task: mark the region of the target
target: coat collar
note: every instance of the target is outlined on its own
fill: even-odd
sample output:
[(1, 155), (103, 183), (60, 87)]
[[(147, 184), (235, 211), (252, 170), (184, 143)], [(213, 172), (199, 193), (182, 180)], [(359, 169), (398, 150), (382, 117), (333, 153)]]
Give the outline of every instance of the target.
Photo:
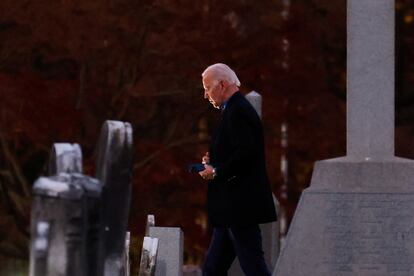
[(234, 93), (228, 100), (223, 103), (222, 108), (223, 111), (233, 102), (235, 101), (243, 95), (239, 92), (241, 91), (238, 91)]

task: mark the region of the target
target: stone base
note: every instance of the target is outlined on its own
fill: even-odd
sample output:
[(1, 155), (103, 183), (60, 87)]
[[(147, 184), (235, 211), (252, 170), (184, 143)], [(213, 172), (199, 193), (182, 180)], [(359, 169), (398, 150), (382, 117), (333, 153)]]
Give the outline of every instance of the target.
[(291, 224), (285, 246), (282, 250), (272, 276), (283, 276), (287, 275), (302, 276), (383, 276), (387, 275), (404, 276), (414, 275), (414, 161), (396, 158), (388, 160), (353, 160), (345, 158), (317, 162), (310, 187), (304, 191)]

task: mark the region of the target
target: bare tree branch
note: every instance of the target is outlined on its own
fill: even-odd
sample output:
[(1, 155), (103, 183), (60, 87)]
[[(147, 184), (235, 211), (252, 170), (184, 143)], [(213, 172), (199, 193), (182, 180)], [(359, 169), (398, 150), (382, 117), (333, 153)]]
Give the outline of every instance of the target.
[(79, 110), (82, 106), (83, 98), (84, 100), (84, 95), (86, 90), (87, 72), (88, 69), (86, 61), (83, 61), (81, 65), (81, 69), (79, 73), (79, 83), (80, 81), (79, 87), (79, 91), (76, 104), (75, 109)]
[(3, 133), (2, 134), (2, 130), (0, 130), (0, 143), (5, 157), (10, 163), (12, 167), (13, 171), (17, 178), (22, 190), (24, 196), (28, 198), (30, 197), (30, 192), (28, 188), (29, 187), (26, 179), (15, 157), (10, 150), (6, 140)]
[(140, 168), (146, 165), (156, 158), (162, 153), (165, 151), (169, 150), (176, 147), (186, 145), (186, 144), (199, 143), (199, 141), (197, 141), (197, 137), (198, 136), (194, 135), (192, 136), (186, 137), (180, 140), (177, 140), (172, 142), (168, 144), (164, 147), (154, 152), (146, 157), (141, 161), (135, 164), (134, 163), (133, 169), (135, 170)]

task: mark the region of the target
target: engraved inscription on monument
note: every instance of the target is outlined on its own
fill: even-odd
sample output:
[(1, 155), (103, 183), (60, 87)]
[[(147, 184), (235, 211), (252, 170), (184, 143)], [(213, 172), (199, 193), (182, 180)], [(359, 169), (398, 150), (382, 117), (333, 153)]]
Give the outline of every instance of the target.
[(323, 239), (324, 247), (328, 249), (323, 261), (333, 275), (353, 275), (357, 273), (364, 273), (364, 275), (414, 275), (413, 256), (409, 249), (414, 237), (414, 194), (377, 194), (373, 193), (359, 194), (344, 193), (329, 196), (326, 214), (327, 223), (324, 229)]

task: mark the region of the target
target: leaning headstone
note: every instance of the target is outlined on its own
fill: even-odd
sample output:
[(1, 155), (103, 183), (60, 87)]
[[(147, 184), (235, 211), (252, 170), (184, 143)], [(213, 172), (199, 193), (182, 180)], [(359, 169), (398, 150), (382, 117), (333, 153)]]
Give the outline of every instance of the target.
[(52, 148), (49, 159), (49, 175), (54, 175), (65, 172), (66, 173), (82, 173), (82, 154), (80, 146), (78, 144), (62, 143), (55, 143)]
[(182, 276), (183, 274), (182, 270), (183, 264), (183, 233), (180, 228), (170, 227), (150, 227), (149, 233), (150, 237), (159, 239), (158, 250), (156, 265), (155, 276)]
[[(279, 253), (280, 244), (279, 233), (280, 226), (279, 225), (279, 221), (258, 225), (260, 226), (262, 237), (262, 247), (264, 252), (264, 256), (268, 269), (272, 271), (276, 263), (277, 258)], [(255, 109), (261, 119), (262, 109), (262, 96), (258, 93), (256, 91), (252, 91), (246, 95), (246, 99), (250, 102)], [(238, 258), (236, 258), (229, 270), (229, 276), (243, 276), (244, 274), (241, 268)], [(276, 197), (273, 194), (273, 198), (276, 210), (277, 215), (279, 215), (279, 203)]]
[(102, 183), (104, 187), (103, 196), (103, 210), (102, 214), (103, 228), (103, 234), (102, 256), (100, 259), (104, 267), (104, 275), (111, 276), (119, 276), (125, 274), (125, 270), (123, 256), (125, 240), (125, 236), (127, 229), (132, 185), (131, 181), (132, 175), (132, 157), (133, 153), (132, 148), (132, 129), (129, 123), (114, 121), (106, 121), (103, 126), (101, 131), (98, 149), (97, 170), (96, 176)]
[(348, 33), (347, 74), (348, 78), (347, 97), (347, 157), (316, 162), (310, 187), (303, 192), (287, 236), (286, 243), (282, 250), (273, 274), (277, 276), (291, 275), (300, 276), (310, 275), (327, 276), (337, 275), (342, 276), (405, 276), (414, 275), (414, 161), (395, 157), (394, 152), (394, 49), (395, 5), (394, 0), (348, 0)]
[(159, 238), (144, 237), (140, 263), (139, 276), (153, 276), (155, 275), (158, 246)]

